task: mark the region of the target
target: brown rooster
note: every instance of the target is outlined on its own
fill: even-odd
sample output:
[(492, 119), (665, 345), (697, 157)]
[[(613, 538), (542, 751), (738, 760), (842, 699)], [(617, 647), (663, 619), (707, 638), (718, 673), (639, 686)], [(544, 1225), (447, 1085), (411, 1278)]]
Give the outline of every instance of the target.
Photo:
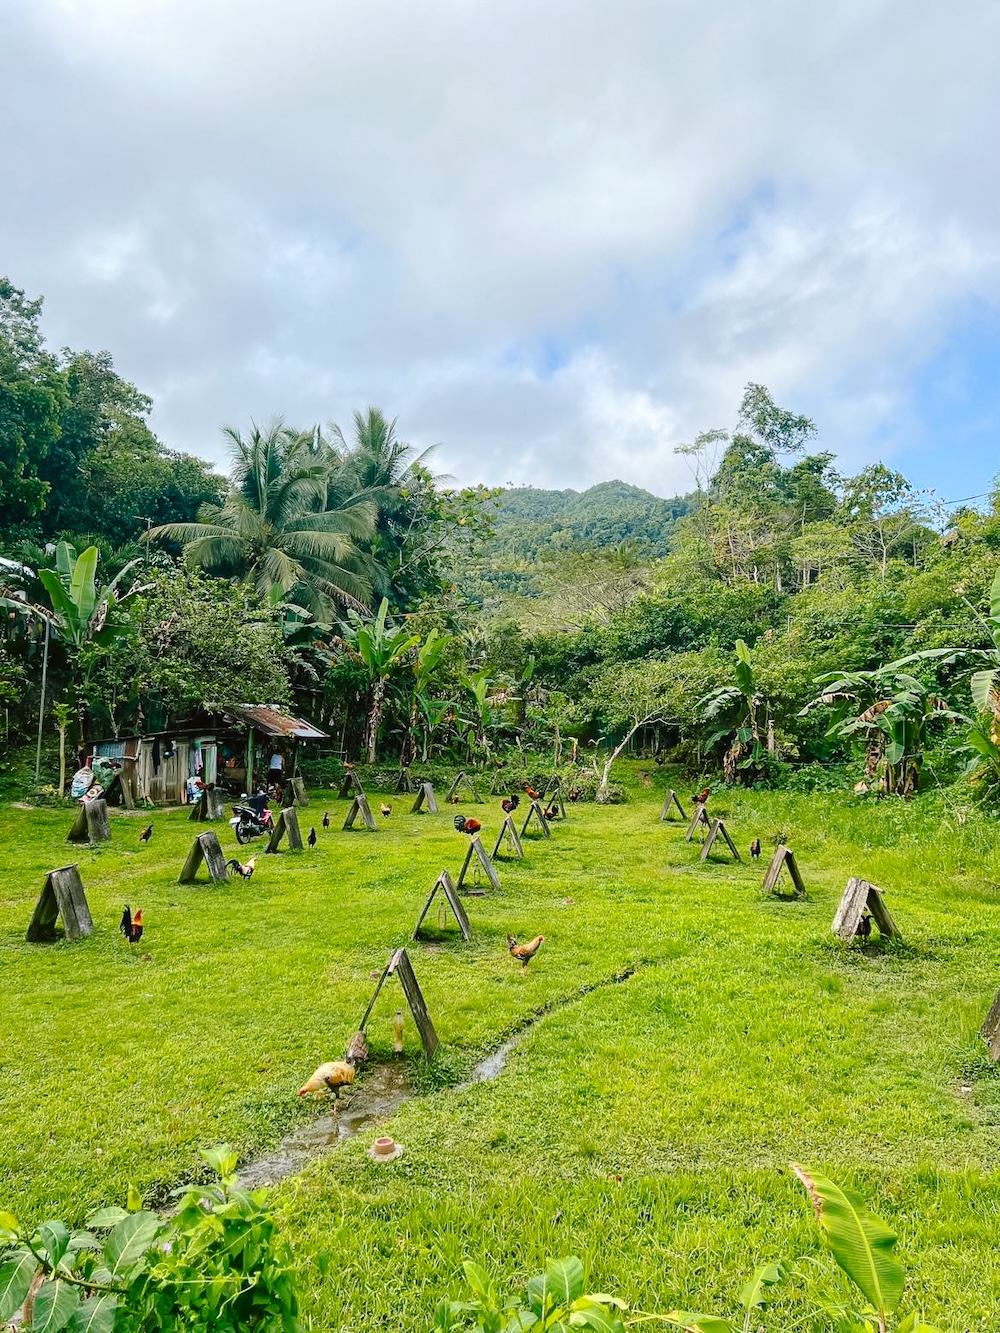
[(454, 821), (454, 826), (458, 832), (473, 836), (481, 830), (481, 826), (480, 822), (474, 819), (470, 819), (462, 815), (456, 815)]
[(531, 800), (541, 800), (541, 793), (535, 789), (529, 783), (525, 782), (523, 789)]
[(501, 800), (501, 807), (505, 814), (512, 814), (518, 807), (520, 803), (519, 796), (513, 793), (511, 797)]
[(696, 805), (704, 805), (707, 801), (710, 795), (710, 788), (706, 786), (701, 792), (692, 796), (691, 799), (692, 803)]
[(523, 967), (527, 966), (544, 941), (544, 936), (539, 934), (532, 940), (524, 944), (518, 944), (514, 936), (508, 934), (508, 949), (511, 956), (521, 961)]
[(390, 804), (386, 803), (382, 803), (380, 806), (380, 813), (383, 818), (388, 818), (392, 812), (392, 808)]
[(551, 822), (559, 817), (559, 809), (558, 804), (554, 803), (543, 810), (544, 817)]
[(755, 837), (752, 842), (750, 848), (751, 859), (758, 860), (761, 854), (761, 843), (759, 837)]

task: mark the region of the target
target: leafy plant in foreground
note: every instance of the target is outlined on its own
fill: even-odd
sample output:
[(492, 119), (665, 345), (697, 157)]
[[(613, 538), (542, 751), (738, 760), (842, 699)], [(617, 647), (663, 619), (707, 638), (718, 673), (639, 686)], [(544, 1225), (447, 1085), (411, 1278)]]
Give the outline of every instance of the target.
[(235, 1181), (236, 1154), (222, 1146), (202, 1154), (219, 1176), (219, 1183), (180, 1188), (178, 1211), (167, 1220), (141, 1207), (139, 1196), (130, 1188), (128, 1209), (104, 1208), (89, 1219), (88, 1229), (71, 1230), (61, 1221), (48, 1221), (33, 1230), (23, 1230), (12, 1215), (0, 1212), (0, 1326), (22, 1309), (31, 1333), (137, 1333), (141, 1330), (198, 1330), (294, 1333), (297, 1326), (297, 1301), (289, 1252), (264, 1204), (264, 1193), (242, 1190)]
[[(578, 1257), (550, 1259), (543, 1274), (528, 1281), (525, 1301), (503, 1300), (481, 1265), (469, 1262), (462, 1265), (473, 1299), (462, 1302), (443, 1302), (436, 1311), (433, 1333), (450, 1333), (471, 1327), (483, 1333), (517, 1333), (530, 1328), (546, 1333), (565, 1333), (572, 1328), (589, 1328), (604, 1333), (622, 1333), (632, 1325), (654, 1321), (691, 1333), (756, 1333), (764, 1327), (760, 1322), (768, 1294), (789, 1276), (793, 1268), (784, 1262), (762, 1264), (740, 1290), (739, 1300), (744, 1312), (739, 1325), (723, 1316), (674, 1310), (666, 1314), (636, 1314), (627, 1319), (628, 1306), (614, 1296), (584, 1294), (585, 1272)], [(790, 1326), (825, 1327), (838, 1333), (907, 1333), (938, 1333), (914, 1311), (892, 1326), (889, 1322), (903, 1298), (905, 1272), (894, 1252), (897, 1238), (887, 1225), (869, 1211), (857, 1195), (819, 1174), (793, 1163), (792, 1170), (808, 1192), (832, 1257), (866, 1302), (860, 1310), (850, 1303), (815, 1305)]]

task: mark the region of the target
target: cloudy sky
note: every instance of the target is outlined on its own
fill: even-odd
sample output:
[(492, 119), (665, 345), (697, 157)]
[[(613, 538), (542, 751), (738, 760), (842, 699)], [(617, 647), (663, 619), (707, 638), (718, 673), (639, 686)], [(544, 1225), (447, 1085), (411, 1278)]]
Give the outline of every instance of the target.
[(811, 415), (846, 470), (881, 457), (949, 500), (985, 491), (1000, 462), (1000, 173), (998, 165), (1000, 6), (988, 0), (511, 0), (6, 0), (0, 7), (1, 274), (44, 299), (49, 342), (111, 351), (121, 372), (155, 397), (154, 427), (167, 444), (221, 460), (218, 426), (281, 415), (294, 424), (340, 420), (371, 401), (399, 418), (401, 434), (422, 446), (439, 441), (438, 466), (462, 480), (578, 487), (616, 476), (666, 495), (688, 488), (688, 473), (672, 448), (706, 428), (731, 426), (744, 383), (765, 382), (782, 405)]

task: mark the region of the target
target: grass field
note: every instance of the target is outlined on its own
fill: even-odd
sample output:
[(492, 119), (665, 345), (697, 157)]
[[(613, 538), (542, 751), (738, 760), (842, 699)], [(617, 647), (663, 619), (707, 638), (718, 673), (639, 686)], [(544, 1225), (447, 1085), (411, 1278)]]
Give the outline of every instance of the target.
[[(913, 1301), (946, 1330), (995, 1330), (999, 1305), (1000, 1084), (975, 1033), (1000, 979), (1000, 857), (995, 823), (930, 796), (911, 803), (861, 804), (846, 796), (729, 792), (717, 798), (741, 847), (783, 833), (796, 852), (810, 892), (804, 903), (763, 899), (760, 866), (699, 863), (680, 826), (657, 823), (664, 774), (625, 767), (632, 799), (624, 808), (570, 807), (570, 819), (501, 870), (502, 892), (468, 900), (474, 942), (453, 934), (409, 950), (443, 1046), (432, 1067), (416, 1071), (423, 1093), (400, 1109), (388, 1127), (407, 1151), (391, 1168), (370, 1163), (360, 1136), (274, 1189), (302, 1268), (306, 1315), (316, 1329), (425, 1328), (436, 1300), (455, 1291), (461, 1258), (478, 1257), (511, 1284), (554, 1253), (578, 1252), (590, 1262), (592, 1287), (618, 1293), (640, 1308), (733, 1309), (739, 1282), (759, 1260), (822, 1253), (811, 1214), (786, 1165), (800, 1159), (858, 1187), (900, 1233)], [(340, 832), (346, 802), (328, 802), (335, 823), (314, 851), (260, 859), (256, 878), (222, 887), (176, 885), (176, 875), (196, 829), (182, 813), (156, 814), (152, 844), (138, 848), (142, 818), (116, 814), (110, 847), (67, 850), (67, 811), (4, 809), (0, 866), (0, 1203), (28, 1221), (59, 1214), (76, 1221), (99, 1203), (120, 1201), (130, 1180), (150, 1200), (195, 1171), (197, 1147), (226, 1140), (251, 1157), (322, 1110), (294, 1092), (319, 1061), (340, 1056), (392, 946), (404, 943), (439, 870), (457, 871), (466, 843), (451, 827), (451, 813), (411, 817), (400, 799), (377, 834)], [(46, 870), (78, 858), (98, 930), (77, 944), (26, 945), (23, 934)], [(899, 948), (842, 949), (828, 927), (850, 873), (883, 885), (904, 937)], [(460, 1087), (475, 1059), (533, 1018), (496, 1081)], [(395, 987), (381, 999), (368, 1031), (375, 1058), (390, 1054)], [(547, 942), (525, 973), (506, 955), (505, 936), (544, 932)], [(132, 953), (116, 929), (124, 900), (144, 908), (147, 936)], [(306, 829), (323, 814), (322, 796), (303, 814)], [(494, 800), (483, 819), (491, 834), (500, 817)], [(408, 1026), (408, 1053), (418, 1061), (417, 1034)], [(830, 1264), (807, 1280), (819, 1292)]]

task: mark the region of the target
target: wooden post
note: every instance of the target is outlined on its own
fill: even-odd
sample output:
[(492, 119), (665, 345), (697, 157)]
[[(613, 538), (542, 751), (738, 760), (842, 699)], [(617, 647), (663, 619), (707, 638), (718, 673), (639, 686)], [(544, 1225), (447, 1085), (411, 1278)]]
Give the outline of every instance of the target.
[(698, 805), (697, 809), (688, 827), (684, 841), (691, 842), (697, 831), (702, 827), (710, 830), (712, 822), (705, 809), (704, 805)]
[(62, 917), (66, 939), (70, 942), (93, 933), (93, 923), (77, 864), (48, 872), (26, 933), (27, 942), (48, 942), (56, 939), (56, 925), (58, 918)]
[(776, 849), (766, 872), (763, 883), (764, 892), (771, 893), (775, 892), (777, 884), (782, 868), (786, 869), (792, 882), (794, 892), (792, 896), (803, 899), (806, 895), (806, 890), (793, 853), (787, 846), (779, 845)]
[(467, 942), (471, 940), (471, 927), (463, 904), (450, 877), (448, 870), (444, 869), (439, 876), (414, 928), (412, 937), (415, 941), (419, 936), (421, 925), (429, 912), (439, 889), (445, 897), (459, 926), (463, 937)]
[(352, 767), (347, 769), (338, 794), (338, 799), (346, 798), (351, 795), (352, 789), (355, 794), (364, 795), (364, 789), (360, 779), (357, 774), (355, 769)]
[(198, 871), (203, 861), (207, 866), (211, 880), (215, 883), (228, 883), (228, 875), (225, 859), (215, 831), (206, 831), (196, 837), (180, 873), (178, 883), (184, 884), (195, 883)]
[(492, 886), (498, 890), (502, 887), (495, 867), (483, 847), (478, 835), (472, 835), (470, 842), (457, 882), (457, 888), (463, 888), (474, 854), (478, 860)]
[(428, 1057), (432, 1057), (439, 1043), (438, 1038), (426, 1007), (422, 994), (405, 949), (401, 948), (395, 951), (389, 965), (389, 973), (398, 975), (412, 1015), (420, 1034), (425, 1053)]
[(111, 835), (107, 804), (104, 799), (98, 798), (91, 801), (83, 801), (67, 839), (73, 842), (85, 842), (96, 843), (111, 840)]
[(850, 943), (858, 933), (866, 911), (875, 921), (881, 936), (888, 938), (899, 935), (898, 929), (882, 897), (883, 891), (865, 880), (852, 877), (847, 884), (832, 925), (833, 932), (846, 943)]
[(293, 803), (301, 807), (308, 807), (310, 800), (304, 781), (301, 776), (297, 775), (292, 778), (292, 783), (294, 794), (294, 801)]
[(718, 818), (711, 821), (710, 831), (701, 851), (700, 860), (705, 861), (709, 855), (715, 843), (720, 836), (727, 845), (729, 850), (736, 861), (741, 861), (741, 856), (722, 819)]
[(545, 838), (551, 838), (551, 831), (549, 827), (549, 821), (545, 819), (542, 809), (536, 800), (531, 801), (520, 831), (520, 837), (524, 838), (533, 815), (542, 830)]
[(411, 813), (419, 813), (424, 805), (429, 813), (434, 814), (439, 813), (433, 786), (430, 782), (420, 782), (415, 801), (411, 809)]
[(505, 837), (512, 850), (513, 857), (523, 859), (523, 849), (512, 816), (507, 814), (499, 832), (490, 859), (496, 860), (500, 852)]
[(377, 831), (377, 827), (367, 801), (366, 795), (362, 793), (355, 796), (342, 829), (346, 831), (351, 829), (359, 815), (367, 828), (371, 831)]
[(265, 854), (272, 853), (277, 853), (283, 837), (287, 834), (289, 851), (303, 851), (303, 842), (298, 822), (297, 813), (294, 807), (285, 807), (280, 813), (265, 849)]
[(413, 794), (413, 784), (408, 767), (403, 767), (400, 771), (396, 782), (395, 791), (396, 794)]
[(675, 807), (682, 821), (688, 822), (688, 817), (681, 804), (676, 792), (672, 788), (668, 793), (661, 809), (659, 817), (659, 821), (667, 821), (672, 820), (673, 816), (672, 811)]
[(998, 991), (983, 1023), (980, 1034), (986, 1041), (989, 1047), (990, 1055), (994, 1062), (1000, 1061), (1000, 991)]
[(474, 783), (468, 777), (465, 770), (461, 770), (456, 777), (449, 788), (445, 798), (449, 803), (460, 786), (464, 785), (476, 803), (482, 803), (482, 799), (479, 795)]

